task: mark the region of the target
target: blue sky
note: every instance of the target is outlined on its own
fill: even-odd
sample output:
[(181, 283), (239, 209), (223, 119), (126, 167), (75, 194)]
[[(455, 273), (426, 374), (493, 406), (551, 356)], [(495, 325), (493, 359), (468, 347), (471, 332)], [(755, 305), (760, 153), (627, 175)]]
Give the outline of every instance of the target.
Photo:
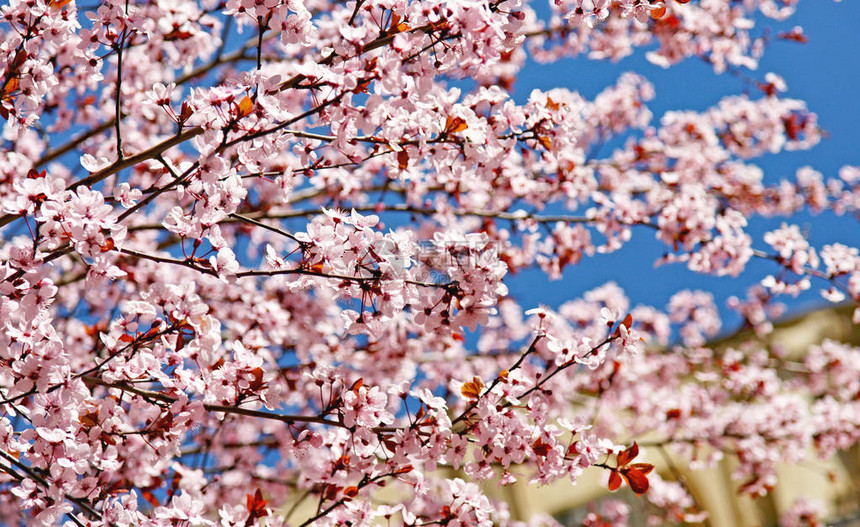
[[(768, 49), (758, 71), (748, 73), (760, 79), (769, 71), (782, 75), (789, 88), (783, 96), (805, 100), (810, 110), (818, 114), (820, 126), (827, 131), (828, 137), (812, 150), (771, 155), (753, 161), (765, 170), (767, 182), (793, 176), (797, 168), (810, 165), (828, 177), (835, 177), (839, 168), (847, 164), (860, 165), (860, 104), (857, 87), (860, 82), (860, 7), (856, 3), (827, 0), (805, 0), (799, 4), (798, 12), (786, 22), (759, 20), (760, 27), (769, 26), (777, 33), (801, 25), (810, 42), (803, 44), (776, 40)], [(682, 288), (704, 289), (713, 292), (726, 324), (725, 332), (737, 327), (738, 319), (725, 307), (725, 300), (732, 295), (744, 297), (747, 287), (763, 276), (776, 271), (776, 265), (756, 261), (738, 278), (717, 278), (694, 274), (679, 264), (654, 268), (653, 262), (663, 254), (663, 246), (655, 241), (653, 231), (641, 229), (634, 232), (632, 242), (612, 255), (599, 255), (566, 269), (562, 281), (550, 282), (540, 272), (526, 272), (509, 280), (511, 291), (525, 307), (538, 303), (556, 306), (608, 281), (615, 281), (626, 291), (633, 304), (648, 304), (663, 308), (673, 293)], [(716, 104), (722, 97), (743, 93), (746, 87), (742, 79), (726, 74), (716, 76), (710, 66), (695, 58), (666, 70), (652, 65), (644, 59), (645, 49), (615, 64), (584, 59), (566, 60), (550, 65), (528, 64), (516, 82), (515, 97), (523, 101), (533, 89), (564, 87), (577, 91), (590, 98), (617, 79), (623, 71), (632, 71), (642, 74), (654, 84), (657, 96), (649, 104), (656, 124), (663, 112), (682, 109), (702, 110)], [(753, 218), (751, 231), (755, 247), (765, 248), (760, 235), (786, 221), (792, 221), (808, 232), (814, 246), (837, 242), (860, 246), (860, 231), (856, 218), (825, 215), (773, 219)], [(798, 299), (780, 298), (795, 312), (827, 304), (816, 292), (822, 282), (814, 283), (812, 292)]]

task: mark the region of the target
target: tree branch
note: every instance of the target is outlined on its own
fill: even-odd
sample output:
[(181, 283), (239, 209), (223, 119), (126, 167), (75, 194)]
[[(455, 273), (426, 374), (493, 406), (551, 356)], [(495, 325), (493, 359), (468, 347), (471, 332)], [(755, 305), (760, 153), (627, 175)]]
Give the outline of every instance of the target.
[[(232, 406), (203, 403), (204, 409), (211, 412), (225, 413), (278, 421), (288, 424), (303, 423), (313, 423), (344, 428), (348, 428), (340, 422), (318, 416), (310, 416), (283, 414)], [(176, 402), (178, 398), (160, 392), (142, 389), (122, 382), (107, 382), (99, 377), (91, 376), (86, 376), (82, 379), (89, 385), (96, 385), (112, 389), (116, 389), (150, 399), (170, 403)]]
[[(0, 456), (8, 462), (24, 472), (28, 477), (47, 489), (53, 487), (53, 484), (48, 481), (29, 467), (25, 465), (1, 449), (0, 450)], [(93, 519), (100, 520), (102, 515), (94, 509), (84, 500), (67, 496), (61, 493), (64, 499), (75, 504), (88, 515)], [(71, 515), (68, 516), (78, 525), (83, 527), (82, 523)], [(9, 473), (4, 466), (0, 465), (0, 468)], [(20, 477), (19, 473), (17, 476)]]

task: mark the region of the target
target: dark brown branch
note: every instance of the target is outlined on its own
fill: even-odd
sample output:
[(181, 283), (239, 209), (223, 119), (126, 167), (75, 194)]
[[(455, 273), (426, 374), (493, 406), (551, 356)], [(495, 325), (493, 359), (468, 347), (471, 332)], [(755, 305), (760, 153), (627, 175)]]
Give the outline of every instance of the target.
[[(151, 334), (144, 334), (113, 353), (92, 367), (73, 376), (72, 380), (85, 377), (99, 370), (105, 365), (116, 357), (123, 354), (129, 350), (135, 351), (139, 346), (168, 334), (175, 330), (175, 326), (171, 325), (165, 329)], [(39, 393), (38, 389), (34, 388), (26, 392), (10, 398), (0, 400), (0, 405), (10, 404)], [(50, 393), (66, 385), (66, 382), (53, 385), (46, 389), (44, 393)]]
[[(289, 424), (302, 423), (313, 423), (345, 428), (341, 422), (317, 416), (289, 415), (232, 406), (203, 403), (204, 409), (211, 412), (225, 413), (278, 421)], [(170, 403), (176, 402), (178, 398), (159, 392), (143, 389), (121, 382), (108, 382), (98, 377), (92, 376), (86, 376), (82, 379), (89, 385), (96, 385), (112, 389), (117, 389), (149, 399)]]
[[(65, 144), (49, 151), (35, 163), (34, 168), (39, 168), (70, 152), (88, 140), (115, 126), (115, 119), (111, 119), (77, 136)], [(244, 59), (246, 51), (252, 47), (256, 38), (247, 42), (240, 48), (226, 55), (220, 54), (213, 60), (178, 78), (175, 83), (178, 87), (192, 80), (205, 75), (218, 66)]]
[[(241, 278), (258, 276), (301, 275), (355, 282), (369, 282), (383, 280), (377, 276), (352, 276), (326, 273), (300, 268), (292, 269), (262, 270), (252, 270), (236, 273), (236, 277)], [(215, 270), (208, 266), (208, 261), (197, 259), (180, 259), (164, 256), (154, 255), (126, 248), (121, 248), (116, 251), (126, 255), (157, 262), (181, 266), (212, 276), (220, 276)], [(446, 283), (424, 282), (412, 280), (403, 280), (408, 284), (420, 287), (433, 287), (444, 288), (451, 287), (453, 283)], [(207, 264), (205, 268), (202, 263)]]
[[(28, 477), (47, 489), (54, 486), (43, 477), (37, 473), (31, 468), (25, 465), (4, 451), (0, 449), (0, 456), (8, 462), (26, 474)], [(88, 515), (93, 519), (100, 520), (102, 515), (94, 509), (83, 499), (69, 497), (61, 494), (64, 499), (75, 504), (79, 507)], [(78, 525), (83, 527), (83, 524), (72, 515), (67, 515)]]
[(114, 123), (116, 138), (116, 150), (118, 163), (122, 161), (124, 157), (122, 146), (122, 135), (121, 131), (122, 111), (121, 107), (122, 97), (121, 89), (122, 85), (123, 51), (125, 43), (126, 29), (124, 28), (121, 35), (118, 38), (118, 42), (116, 47), (117, 59), (117, 74), (115, 88), (115, 112)]

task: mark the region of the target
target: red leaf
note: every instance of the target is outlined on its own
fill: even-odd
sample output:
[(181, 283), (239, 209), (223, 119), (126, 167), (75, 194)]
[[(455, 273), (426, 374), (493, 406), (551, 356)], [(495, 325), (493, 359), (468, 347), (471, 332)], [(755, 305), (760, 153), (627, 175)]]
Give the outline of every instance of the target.
[(446, 120), (445, 128), (444, 133), (448, 134), (462, 131), (466, 130), (468, 126), (464, 119), (458, 117), (454, 117), (448, 116)]
[(209, 366), (209, 371), (213, 371), (223, 366), (225, 362), (223, 357), (220, 357), (217, 361)]
[(238, 103), (238, 108), (237, 117), (242, 118), (250, 114), (252, 110), (254, 105), (253, 101), (250, 97), (246, 96)]
[(401, 170), (405, 170), (407, 167), (408, 169), (409, 157), (408, 153), (404, 150), (400, 150), (397, 154), (398, 165)]
[(163, 36), (164, 41), (168, 41), (185, 40), (193, 36), (192, 32), (176, 29), (175, 29)]
[(395, 472), (394, 470), (393, 474), (403, 474), (408, 473), (414, 470), (414, 467), (411, 465), (405, 465), (405, 466), (398, 468)]
[(532, 449), (538, 456), (542, 457), (546, 457), (552, 447), (548, 444), (543, 442), (541, 438), (538, 438), (532, 445)]
[(373, 80), (373, 78), (366, 78), (358, 81), (356, 87), (352, 90), (354, 94), (355, 93), (369, 93), (368, 87)]
[(681, 22), (679, 18), (674, 14), (670, 13), (669, 15), (655, 21), (658, 27), (663, 27), (667, 28), (671, 30), (677, 30), (681, 27)]
[(350, 462), (350, 458), (346, 455), (342, 455), (335, 463), (334, 469), (337, 470), (343, 469), (349, 466)]
[(250, 389), (255, 391), (260, 389), (264, 385), (263, 381), (264, 371), (261, 367), (257, 367), (250, 372), (254, 377), (252, 381), (249, 386)]
[(479, 377), (475, 376), (472, 381), (464, 383), (461, 389), (461, 394), (467, 399), (473, 400), (478, 399), (484, 387), (484, 383), (482, 381)]
[(622, 484), (622, 480), (621, 476), (617, 472), (613, 470), (610, 474), (608, 484), (608, 488), (610, 491), (614, 491), (618, 489)]
[(637, 494), (642, 494), (648, 490), (649, 486), (649, 482), (645, 473), (633, 467), (628, 467), (621, 469), (621, 473), (624, 478), (632, 490)]
[(88, 430), (93, 427), (99, 424), (98, 410), (94, 409), (80, 416), (78, 420), (84, 429)]
[(808, 43), (808, 38), (803, 33), (801, 29), (797, 28), (788, 32), (783, 32), (778, 35), (780, 39), (792, 41), (804, 44)]
[(145, 489), (141, 490), (143, 497), (152, 505), (156, 507), (161, 505), (158, 498), (152, 491)]
[(17, 71), (29, 57), (28, 51), (21, 49), (16, 54), (13, 60), (9, 66), (10, 71)]
[(254, 495), (250, 494), (247, 494), (246, 504), (249, 514), (252, 519), (263, 517), (268, 515), (266, 509), (267, 501), (263, 500), (261, 491), (258, 487)]
[(193, 114), (193, 109), (190, 104), (186, 101), (184, 101), (181, 106), (180, 114), (179, 115), (179, 119), (180, 123), (186, 122)]
[(797, 114), (792, 114), (787, 117), (783, 117), (782, 121), (784, 126), (785, 132), (789, 139), (795, 140), (799, 137), (803, 127), (806, 123), (798, 118)]
[(628, 468), (637, 470), (646, 475), (650, 473), (653, 470), (654, 466), (648, 463), (636, 463), (628, 466)]
[(184, 333), (180, 331), (177, 335), (175, 350), (178, 352), (182, 350), (185, 346), (187, 343)]
[(357, 496), (359, 492), (359, 490), (357, 486), (350, 486), (345, 488), (343, 492), (345, 496), (346, 497), (351, 499)]
[(540, 144), (547, 150), (551, 150), (552, 148), (552, 143), (551, 139), (545, 136), (538, 136), (537, 139)]
[(633, 321), (632, 316), (629, 312), (622, 322), (622, 325), (629, 329), (632, 325)]
[(336, 499), (340, 491), (341, 487), (333, 484), (327, 483), (323, 488), (322, 495), (325, 500), (331, 500)]
[(768, 96), (772, 96), (776, 95), (777, 90), (775, 85), (772, 83), (766, 83), (758, 82), (757, 87)]
[(617, 466), (620, 467), (626, 465), (638, 455), (639, 451), (638, 445), (635, 441), (632, 446), (623, 451), (617, 455)]
[(13, 76), (7, 80), (3, 87), (2, 91), (2, 95), (4, 98), (9, 95), (18, 90), (19, 86), (19, 82), (18, 78)]
[(389, 26), (383, 33), (384, 36), (390, 35), (398, 33), (405, 31), (409, 29), (409, 27), (406, 23), (401, 21), (401, 16), (397, 13), (392, 13), (391, 16)]

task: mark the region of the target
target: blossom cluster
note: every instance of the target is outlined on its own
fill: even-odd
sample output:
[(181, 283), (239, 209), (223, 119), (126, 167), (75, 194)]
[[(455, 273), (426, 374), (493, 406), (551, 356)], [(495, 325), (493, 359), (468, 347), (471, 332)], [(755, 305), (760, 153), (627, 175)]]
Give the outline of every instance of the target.
[[(774, 35), (759, 26), (764, 18), (781, 25), (797, 1), (556, 0), (547, 11), (523, 0), (241, 0), (103, 1), (91, 7), (72, 0), (11, 0), (0, 8), (0, 114), (4, 119), (0, 173), (0, 519), (36, 525), (519, 525), (521, 519), (483, 491), (481, 484), (578, 482), (586, 471), (605, 473), (609, 491), (627, 485), (663, 515), (650, 521), (697, 522), (705, 516), (686, 484), (656, 470), (647, 449), (667, 448), (709, 463), (734, 454), (741, 493), (760, 496), (777, 484), (777, 463), (846, 450), (860, 441), (859, 349), (830, 340), (810, 349), (799, 363), (770, 348), (746, 343), (719, 349), (707, 345), (723, 329), (714, 297), (707, 291), (677, 291), (665, 306), (634, 305), (613, 282), (552, 308), (516, 296), (516, 276), (539, 270), (555, 280), (585, 259), (624, 249), (633, 236), (651, 236), (664, 250), (657, 264), (680, 264), (702, 275), (738, 277), (759, 259), (773, 271), (755, 278), (746, 299), (729, 303), (761, 337), (782, 311), (775, 299), (817, 288), (827, 301), (860, 303), (860, 253), (841, 242), (815, 247), (791, 217), (801, 212), (856, 214), (860, 208), (860, 167), (846, 167), (830, 178), (807, 166), (777, 183), (753, 163), (762, 156), (812, 148), (824, 134), (805, 102), (787, 97), (782, 78), (770, 72), (743, 95), (727, 96), (706, 111), (674, 111), (655, 118), (648, 106), (656, 90), (643, 76), (627, 72), (591, 99), (564, 87), (514, 97), (513, 86), (527, 60), (552, 61), (583, 54), (597, 60), (617, 60), (649, 45), (648, 59), (666, 68), (688, 57), (707, 61), (715, 71), (754, 69)], [(626, 504), (612, 501), (587, 516), (584, 525), (624, 525), (630, 516)], [(757, 239), (749, 227), (754, 216), (783, 217), (785, 223)], [(819, 514), (819, 508), (804, 500), (791, 509), (789, 523)], [(802, 29), (778, 33), (778, 41), (803, 42)]]

